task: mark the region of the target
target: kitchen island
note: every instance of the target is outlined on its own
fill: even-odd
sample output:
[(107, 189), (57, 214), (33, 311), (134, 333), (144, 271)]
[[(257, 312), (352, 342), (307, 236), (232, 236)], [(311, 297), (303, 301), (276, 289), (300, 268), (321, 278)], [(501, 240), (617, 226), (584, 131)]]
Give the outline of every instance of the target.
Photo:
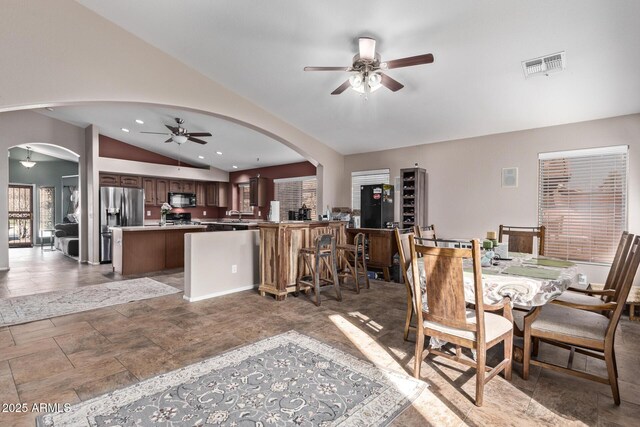
[(111, 228), (113, 245), (112, 256), (113, 270), (118, 273), (124, 275), (140, 274), (184, 267), (184, 251), (185, 233), (191, 233), (202, 232), (206, 230), (206, 225), (172, 225), (170, 226), (150, 226), (116, 227)]
[(260, 284), (259, 291), (262, 296), (268, 293), (275, 296), (276, 300), (284, 300), (288, 294), (295, 291), (296, 281), (298, 276), (299, 250), (306, 247), (311, 247), (317, 236), (321, 234), (333, 234), (337, 240), (337, 245), (346, 242), (346, 236), (345, 232), (346, 222), (340, 221), (290, 221), (275, 223), (259, 223), (260, 237)]

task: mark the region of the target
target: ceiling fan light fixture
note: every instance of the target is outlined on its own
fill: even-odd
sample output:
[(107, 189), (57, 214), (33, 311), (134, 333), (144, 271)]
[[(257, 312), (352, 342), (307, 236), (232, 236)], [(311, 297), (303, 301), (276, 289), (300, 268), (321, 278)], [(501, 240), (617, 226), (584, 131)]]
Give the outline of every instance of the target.
[(188, 139), (188, 137), (184, 135), (173, 135), (172, 138), (172, 140), (176, 143), (180, 145), (186, 143)]
[(360, 58), (365, 60), (372, 61), (375, 59), (375, 49), (376, 43), (375, 39), (367, 37), (359, 37), (359, 52)]
[(367, 82), (371, 90), (372, 91), (377, 90), (381, 85), (382, 78), (381, 74), (377, 72), (374, 72), (370, 74), (369, 73)]
[(349, 81), (350, 84), (353, 89), (359, 91), (357, 90), (362, 89), (362, 88), (364, 81), (362, 74), (360, 72), (356, 72), (350, 76)]
[(27, 149), (27, 156), (25, 160), (19, 162), (26, 168), (29, 169), (35, 166), (36, 164), (36, 162), (32, 161), (31, 158), (31, 151), (30, 147), (26, 147)]

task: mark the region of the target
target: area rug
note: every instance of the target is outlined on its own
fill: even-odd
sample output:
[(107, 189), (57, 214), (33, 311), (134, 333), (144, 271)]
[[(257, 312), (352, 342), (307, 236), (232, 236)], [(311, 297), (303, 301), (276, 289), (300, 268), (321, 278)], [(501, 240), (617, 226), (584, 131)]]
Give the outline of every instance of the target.
[(37, 425), (50, 427), (67, 426), (243, 426), (386, 426), (424, 390), (426, 384), (407, 375), (381, 369), (312, 338), (290, 331), (231, 351), (189, 366), (158, 376), (110, 393), (72, 406), (65, 412), (43, 415), (38, 418)]
[(173, 287), (149, 278), (138, 278), (129, 280), (112, 282), (70, 289), (17, 297), (0, 299), (0, 327), (30, 322), (119, 304), (173, 294), (181, 291)]

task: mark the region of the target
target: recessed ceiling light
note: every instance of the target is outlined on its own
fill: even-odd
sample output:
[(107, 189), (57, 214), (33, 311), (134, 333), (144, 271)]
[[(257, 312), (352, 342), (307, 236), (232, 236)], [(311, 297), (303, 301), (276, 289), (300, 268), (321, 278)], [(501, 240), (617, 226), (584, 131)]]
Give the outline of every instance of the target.
[(121, 128), (122, 131), (128, 133), (130, 132), (130, 130), (126, 128)]
[(232, 168), (237, 169), (238, 167), (239, 166), (233, 165)]
[(200, 159), (204, 159), (204, 156), (200, 155), (197, 157)]
[(220, 151), (215, 152), (219, 155), (220, 155), (224, 154)]
[(136, 119), (135, 122), (139, 124), (144, 124), (144, 121), (139, 119)]
[(49, 111), (53, 111), (54, 109), (51, 107), (45, 107), (45, 109)]

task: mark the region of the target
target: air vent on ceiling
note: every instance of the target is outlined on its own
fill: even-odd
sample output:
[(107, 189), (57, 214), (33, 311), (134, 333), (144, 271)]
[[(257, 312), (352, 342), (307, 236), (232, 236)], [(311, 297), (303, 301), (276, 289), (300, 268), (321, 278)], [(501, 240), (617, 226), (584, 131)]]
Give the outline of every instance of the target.
[(565, 69), (566, 64), (565, 51), (521, 62), (523, 69), (526, 78), (533, 76), (540, 75), (548, 76), (553, 73), (559, 72)]

